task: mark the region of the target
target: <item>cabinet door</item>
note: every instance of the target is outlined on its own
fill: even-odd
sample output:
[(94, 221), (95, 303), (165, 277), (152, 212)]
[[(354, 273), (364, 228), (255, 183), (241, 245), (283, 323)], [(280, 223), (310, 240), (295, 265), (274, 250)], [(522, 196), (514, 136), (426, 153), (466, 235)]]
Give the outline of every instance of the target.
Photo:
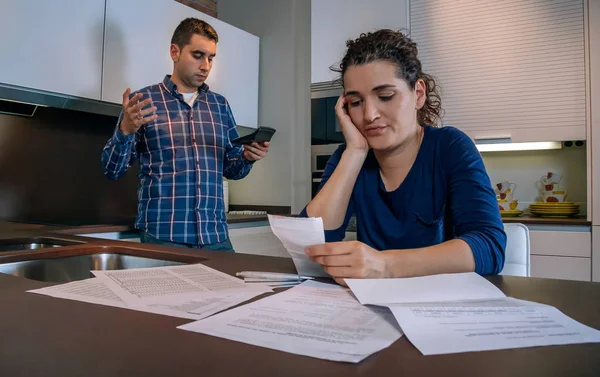
[(172, 73), (173, 65), (169, 52), (171, 38), (176, 27), (184, 18), (193, 17), (204, 20), (213, 26), (219, 35), (219, 42), (217, 46), (217, 55), (207, 82), (211, 90), (225, 96), (230, 104), (237, 124), (257, 128), (258, 100), (258, 73), (259, 41), (257, 37), (175, 1), (155, 0), (106, 0), (106, 32), (104, 56), (102, 100), (118, 103), (122, 102), (122, 94), (127, 87), (136, 90), (162, 81), (165, 75)]
[(574, 280), (583, 281), (591, 281), (591, 258), (567, 257), (547, 256), (533, 255), (531, 258), (531, 277)]
[(530, 239), (531, 255), (561, 256), (574, 257), (591, 257), (591, 232), (567, 231), (545, 231), (533, 230), (529, 232), (530, 234)]
[(28, 0), (0, 0), (0, 45), (2, 49), (0, 56), (0, 82), (14, 85), (94, 99), (100, 99), (101, 90), (102, 52), (104, 25), (104, 0), (56, 0), (50, 1)]
[(531, 266), (531, 277), (537, 277), (576, 280), (591, 281), (591, 232), (587, 231), (541, 231), (535, 230), (530, 232), (530, 238), (531, 256), (530, 260)]
[(335, 64), (341, 60), (344, 54), (346, 41), (351, 38), (357, 38), (360, 34), (382, 28), (401, 29), (408, 28), (408, 0), (372, 0), (368, 1), (358, 0), (311, 0), (311, 83), (326, 82), (337, 79), (337, 73), (330, 71), (330, 66)]

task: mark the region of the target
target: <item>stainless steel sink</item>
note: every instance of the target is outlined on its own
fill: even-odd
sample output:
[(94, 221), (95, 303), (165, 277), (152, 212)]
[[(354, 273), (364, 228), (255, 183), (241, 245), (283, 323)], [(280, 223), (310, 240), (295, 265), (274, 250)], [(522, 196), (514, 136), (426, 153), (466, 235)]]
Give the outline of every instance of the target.
[(35, 238), (22, 238), (4, 239), (0, 240), (0, 252), (25, 251), (46, 248), (53, 248), (81, 244), (84, 242), (69, 241), (56, 238), (44, 237), (37, 237)]
[(8, 274), (45, 282), (68, 282), (77, 280), (81, 280), (93, 277), (91, 270), (116, 270), (138, 268), (167, 266), (180, 265), (185, 263), (133, 256), (109, 253), (103, 253), (101, 254), (96, 254), (58, 258), (50, 258), (19, 262), (0, 264), (0, 273)]

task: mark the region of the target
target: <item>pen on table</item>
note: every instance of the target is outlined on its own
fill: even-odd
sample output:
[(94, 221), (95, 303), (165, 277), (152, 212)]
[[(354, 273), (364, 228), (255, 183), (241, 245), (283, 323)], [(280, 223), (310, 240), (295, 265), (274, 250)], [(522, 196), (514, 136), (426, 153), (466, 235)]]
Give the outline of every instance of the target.
[(313, 278), (308, 276), (304, 276), (295, 274), (279, 273), (270, 272), (250, 271), (243, 271), (236, 273), (236, 276), (244, 278), (255, 279), (267, 279), (275, 281), (291, 281), (312, 280)]

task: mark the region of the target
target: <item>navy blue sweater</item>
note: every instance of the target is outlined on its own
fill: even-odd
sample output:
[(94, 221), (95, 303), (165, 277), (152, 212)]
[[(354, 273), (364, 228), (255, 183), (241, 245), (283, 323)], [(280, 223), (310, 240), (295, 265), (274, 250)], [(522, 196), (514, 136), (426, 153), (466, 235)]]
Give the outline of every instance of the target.
[[(503, 269), (506, 238), (494, 191), (480, 155), (471, 139), (458, 129), (451, 127), (436, 128), (425, 125), (424, 136), (414, 164), (402, 184), (395, 191), (387, 192), (380, 176), (379, 166), (374, 154), (370, 151), (360, 172), (353, 190), (343, 225), (339, 229), (325, 230), (326, 242), (341, 241), (345, 235), (345, 230), (352, 215), (356, 215), (357, 229), (357, 239), (377, 250), (421, 248), (434, 245), (456, 238), (464, 240), (473, 252), (477, 274), (497, 274)], [(324, 171), (321, 188), (337, 167), (346, 145), (341, 145), (330, 159)], [(300, 215), (307, 216), (305, 208)]]

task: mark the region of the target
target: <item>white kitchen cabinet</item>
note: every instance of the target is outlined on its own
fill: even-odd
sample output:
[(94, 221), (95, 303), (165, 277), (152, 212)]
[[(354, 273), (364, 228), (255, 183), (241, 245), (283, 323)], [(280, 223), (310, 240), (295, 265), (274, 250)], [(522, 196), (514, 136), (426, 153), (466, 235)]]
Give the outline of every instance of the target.
[(586, 231), (564, 231), (542, 230), (530, 230), (530, 263), (531, 277), (537, 277), (589, 281), (591, 280), (591, 265), (592, 242), (591, 233), (588, 226)]
[(184, 18), (193, 17), (204, 20), (213, 26), (219, 35), (219, 40), (212, 70), (207, 81), (211, 90), (225, 96), (230, 104), (237, 124), (257, 128), (258, 116), (258, 90), (259, 38), (255, 36), (175, 1), (159, 0), (106, 0), (106, 31), (104, 55), (102, 100), (121, 104), (123, 93), (127, 87), (136, 90), (162, 81), (165, 75), (172, 73), (173, 65), (169, 52), (171, 38), (176, 27)]
[(588, 77), (586, 67), (586, 17), (584, 0), (536, 1), (534, 5), (529, 1), (513, 0), (496, 1), (490, 0), (410, 0), (411, 33), (417, 43), (424, 71), (434, 76), (442, 91), (442, 106), (445, 111), (443, 124), (458, 127), (475, 140), (487, 141), (499, 139), (515, 142), (582, 140), (587, 138), (587, 103), (589, 96), (586, 92)]
[(567, 257), (533, 255), (531, 255), (531, 277), (574, 280), (585, 281), (591, 281), (591, 258)]
[(56, 0), (50, 1), (28, 0), (0, 0), (0, 45), (2, 49), (0, 56), (0, 82), (14, 85), (94, 99), (100, 99), (101, 91), (102, 56), (105, 0)]
[(255, 226), (253, 227), (249, 227), (229, 229), (230, 240), (235, 251), (238, 253), (290, 258), (289, 254), (283, 245), (273, 233), (270, 226)]
[(337, 78), (337, 74), (330, 71), (330, 67), (341, 60), (345, 51), (346, 40), (357, 38), (360, 34), (383, 28), (403, 29), (408, 27), (408, 0), (373, 0), (369, 1), (357, 0), (312, 0), (311, 5), (311, 82), (314, 83), (331, 81)]

